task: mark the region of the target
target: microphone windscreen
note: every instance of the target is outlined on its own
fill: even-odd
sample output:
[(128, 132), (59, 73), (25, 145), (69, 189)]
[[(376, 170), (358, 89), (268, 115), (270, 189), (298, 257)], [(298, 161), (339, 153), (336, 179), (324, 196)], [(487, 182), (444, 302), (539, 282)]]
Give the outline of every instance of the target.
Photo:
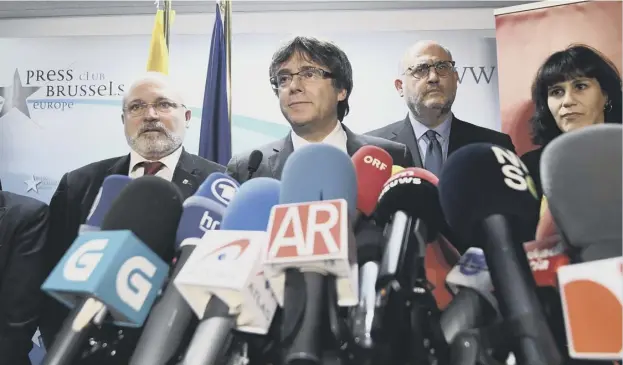
[(437, 176), (431, 172), (425, 169), (421, 168), (413, 167), (415, 168), (409, 168), (404, 170), (412, 171), (414, 177), (418, 177), (425, 180), (429, 182), (435, 186), (438, 186), (439, 180)]
[(148, 175), (136, 179), (130, 182), (113, 202), (110, 209), (105, 215), (100, 230), (129, 230), (155, 253), (161, 257), (166, 263), (172, 260), (177, 228), (182, 212), (182, 204), (183, 196), (176, 186), (162, 178)]
[(441, 211), (437, 189), (433, 184), (426, 180), (413, 176), (414, 172), (409, 169), (405, 169), (387, 181), (381, 194), (375, 212), (375, 218), (379, 224), (386, 224), (397, 211), (403, 211), (413, 217), (423, 219), (433, 231), (437, 231), (440, 227), (443, 221), (443, 215)]
[(281, 184), (278, 180), (272, 178), (260, 177), (244, 182), (230, 203), (224, 214), (220, 230), (266, 231), (267, 229), (272, 208), (279, 203)]
[(262, 152), (258, 150), (253, 150), (249, 156), (248, 169), (252, 171), (256, 171), (258, 169), (261, 162), (263, 158), (263, 154)]
[(224, 206), (227, 206), (240, 186), (236, 180), (226, 174), (218, 172), (214, 172), (207, 177), (197, 190), (194, 195), (204, 197), (219, 203)]
[(397, 165), (393, 165), (392, 168), (391, 175), (393, 175), (405, 169), (404, 167)]
[(370, 216), (374, 211), (380, 194), (384, 184), (391, 177), (391, 166), (393, 166), (393, 160), (390, 154), (381, 148), (374, 146), (368, 145), (360, 148), (351, 158), (354, 166), (357, 179), (357, 209), (367, 216)]
[(100, 189), (100, 191), (95, 200), (92, 206), (92, 209), (88, 218), (86, 224), (90, 226), (99, 227), (101, 224), (105, 214), (110, 210), (110, 207), (115, 198), (119, 195), (122, 189), (132, 180), (129, 176), (123, 175), (110, 175), (105, 178)]
[(325, 144), (310, 144), (297, 150), (287, 159), (283, 169), (281, 183), (280, 204), (308, 202), (338, 199), (346, 199), (349, 215), (354, 216), (357, 204), (357, 179), (352, 161), (346, 153), (335, 147)]
[(568, 244), (582, 248), (594, 245), (612, 246), (621, 251), (622, 193), (621, 189), (622, 179), (622, 150), (623, 126), (619, 124), (604, 124), (591, 126), (565, 133), (555, 139), (544, 148), (540, 162), (542, 186), (548, 202), (548, 207), (561, 234)]
[[(539, 204), (534, 183), (522, 161), (511, 151), (489, 143), (475, 143), (464, 146), (450, 155), (444, 165), (439, 182), (439, 187), (440, 202), (446, 219), (452, 230), (460, 236), (462, 240), (467, 241), (471, 240), (474, 226), (487, 217), (497, 214), (517, 219), (520, 224), (517, 233), (528, 237), (516, 237), (525, 241), (533, 239), (534, 231)], [(526, 228), (531, 227), (531, 232)]]

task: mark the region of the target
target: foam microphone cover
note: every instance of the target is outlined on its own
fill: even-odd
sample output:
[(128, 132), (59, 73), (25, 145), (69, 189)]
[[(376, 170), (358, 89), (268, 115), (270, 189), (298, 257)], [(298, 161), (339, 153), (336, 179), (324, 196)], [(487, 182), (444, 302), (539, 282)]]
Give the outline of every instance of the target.
[(343, 199), (347, 200), (349, 215), (354, 215), (357, 205), (357, 178), (354, 166), (349, 156), (338, 148), (325, 144), (312, 144), (303, 147), (294, 152), (287, 160), (283, 169), (281, 183), (280, 204), (308, 202), (337, 199)]
[(170, 262), (174, 256), (175, 239), (177, 228), (182, 212), (183, 195), (175, 185), (159, 177), (153, 176), (143, 176), (132, 181), (125, 187), (111, 205), (110, 209), (105, 215), (102, 222), (101, 230), (129, 230), (155, 253), (161, 257), (165, 262)]
[(412, 217), (422, 219), (426, 222), (431, 234), (437, 232), (443, 220), (443, 216), (439, 202), (438, 192), (436, 186), (427, 180), (416, 176), (419, 171), (408, 168), (393, 176), (386, 183), (379, 199), (374, 216), (378, 224), (384, 225), (388, 223), (397, 211), (403, 211)]
[(276, 179), (264, 177), (260, 177), (246, 181), (241, 187), (230, 202), (224, 214), (220, 230), (266, 231), (268, 226), (269, 221), (272, 208), (279, 203), (280, 189), (281, 183)]
[(378, 198), (385, 183), (391, 176), (393, 163), (393, 160), (390, 154), (381, 148), (374, 146), (368, 145), (359, 149), (351, 158), (354, 166), (357, 179), (357, 207), (364, 215), (369, 216), (373, 213), (377, 203)]
[(446, 220), (454, 232), (465, 242), (471, 242), (474, 227), (485, 218), (497, 214), (512, 218), (515, 229), (516, 239), (523, 242), (533, 239), (539, 205), (534, 183), (522, 161), (511, 151), (489, 143), (476, 143), (464, 146), (450, 155), (444, 165), (439, 181), (439, 193), (440, 201)]
[(623, 126), (619, 124), (601, 124), (565, 133), (552, 141), (544, 149), (540, 163), (542, 187), (547, 199), (549, 209), (561, 235), (568, 244), (585, 250), (583, 259), (590, 260), (621, 255), (622, 225), (622, 150)]
[(250, 155), (249, 157), (248, 168), (249, 170), (254, 172), (258, 169), (261, 162), (263, 158), (263, 154), (261, 151), (257, 150), (253, 150)]

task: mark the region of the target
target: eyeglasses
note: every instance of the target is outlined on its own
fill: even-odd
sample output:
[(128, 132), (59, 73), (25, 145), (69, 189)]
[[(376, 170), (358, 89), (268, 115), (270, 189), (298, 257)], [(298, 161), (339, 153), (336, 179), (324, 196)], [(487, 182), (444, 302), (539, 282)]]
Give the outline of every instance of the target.
[(438, 76), (443, 77), (447, 76), (454, 70), (455, 62), (453, 61), (441, 61), (431, 64), (421, 64), (414, 66), (408, 68), (404, 73), (410, 75), (415, 78), (419, 79), (427, 77), (429, 75), (430, 69), (434, 67), (436, 72)]
[(314, 80), (318, 80), (326, 78), (333, 78), (334, 76), (332, 73), (318, 68), (310, 67), (301, 70), (295, 73), (288, 73), (284, 72), (270, 78), (270, 83), (274, 90), (287, 87), (290, 85), (294, 77), (294, 76), (298, 76), (304, 82)]
[[(168, 114), (173, 110), (178, 108), (178, 104), (168, 100), (161, 100), (153, 103), (135, 102), (130, 104), (126, 107), (124, 109), (129, 115), (134, 116), (143, 116), (150, 106), (154, 108), (158, 114)], [(181, 106), (185, 108), (185, 104), (180, 104)]]

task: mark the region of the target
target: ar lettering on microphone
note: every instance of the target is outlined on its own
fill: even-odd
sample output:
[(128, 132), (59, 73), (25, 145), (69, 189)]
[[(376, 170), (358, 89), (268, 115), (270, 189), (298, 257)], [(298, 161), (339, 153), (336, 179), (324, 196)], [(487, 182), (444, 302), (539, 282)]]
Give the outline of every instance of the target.
[(231, 179), (222, 178), (214, 181), (211, 186), (211, 191), (215, 198), (219, 201), (225, 205), (228, 205), (230, 201), (233, 197), (238, 189), (238, 188)]
[(528, 169), (518, 156), (507, 150), (496, 146), (492, 146), (491, 149), (495, 156), (498, 163), (502, 165), (501, 171), (505, 178), (504, 181), (509, 188), (519, 191), (524, 191), (528, 190), (537, 200), (536, 186), (533, 180), (529, 174)]
[(202, 231), (207, 232), (211, 230), (216, 230), (218, 226), (219, 226), (221, 222), (211, 217), (209, 211), (205, 211), (200, 221), (199, 227)]
[(327, 201), (297, 204), (275, 206), (273, 213), (274, 220), (269, 235), (269, 257), (282, 258), (312, 256), (332, 256), (348, 249), (347, 245), (340, 245), (341, 242), (347, 242), (344, 220), (348, 218), (344, 212), (346, 208), (346, 202), (342, 200)]
[(364, 158), (364, 163), (369, 164), (378, 169), (382, 171), (386, 170), (388, 168), (387, 164), (384, 163), (378, 159), (372, 156), (368, 155), (367, 154)]

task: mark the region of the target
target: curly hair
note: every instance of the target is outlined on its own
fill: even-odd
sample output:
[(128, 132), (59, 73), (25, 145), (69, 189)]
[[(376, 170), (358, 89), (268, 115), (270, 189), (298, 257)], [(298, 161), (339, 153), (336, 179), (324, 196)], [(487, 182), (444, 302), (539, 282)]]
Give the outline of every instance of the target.
[(558, 83), (571, 80), (580, 77), (594, 78), (598, 81), (601, 88), (608, 97), (609, 106), (604, 112), (604, 123), (621, 123), (622, 105), (622, 85), (621, 78), (614, 63), (595, 49), (589, 46), (581, 44), (574, 44), (564, 50), (551, 54), (539, 69), (532, 85), (532, 100), (535, 105), (535, 111), (530, 121), (532, 128), (532, 142), (543, 147), (562, 133), (557, 125), (548, 105), (548, 88)]

